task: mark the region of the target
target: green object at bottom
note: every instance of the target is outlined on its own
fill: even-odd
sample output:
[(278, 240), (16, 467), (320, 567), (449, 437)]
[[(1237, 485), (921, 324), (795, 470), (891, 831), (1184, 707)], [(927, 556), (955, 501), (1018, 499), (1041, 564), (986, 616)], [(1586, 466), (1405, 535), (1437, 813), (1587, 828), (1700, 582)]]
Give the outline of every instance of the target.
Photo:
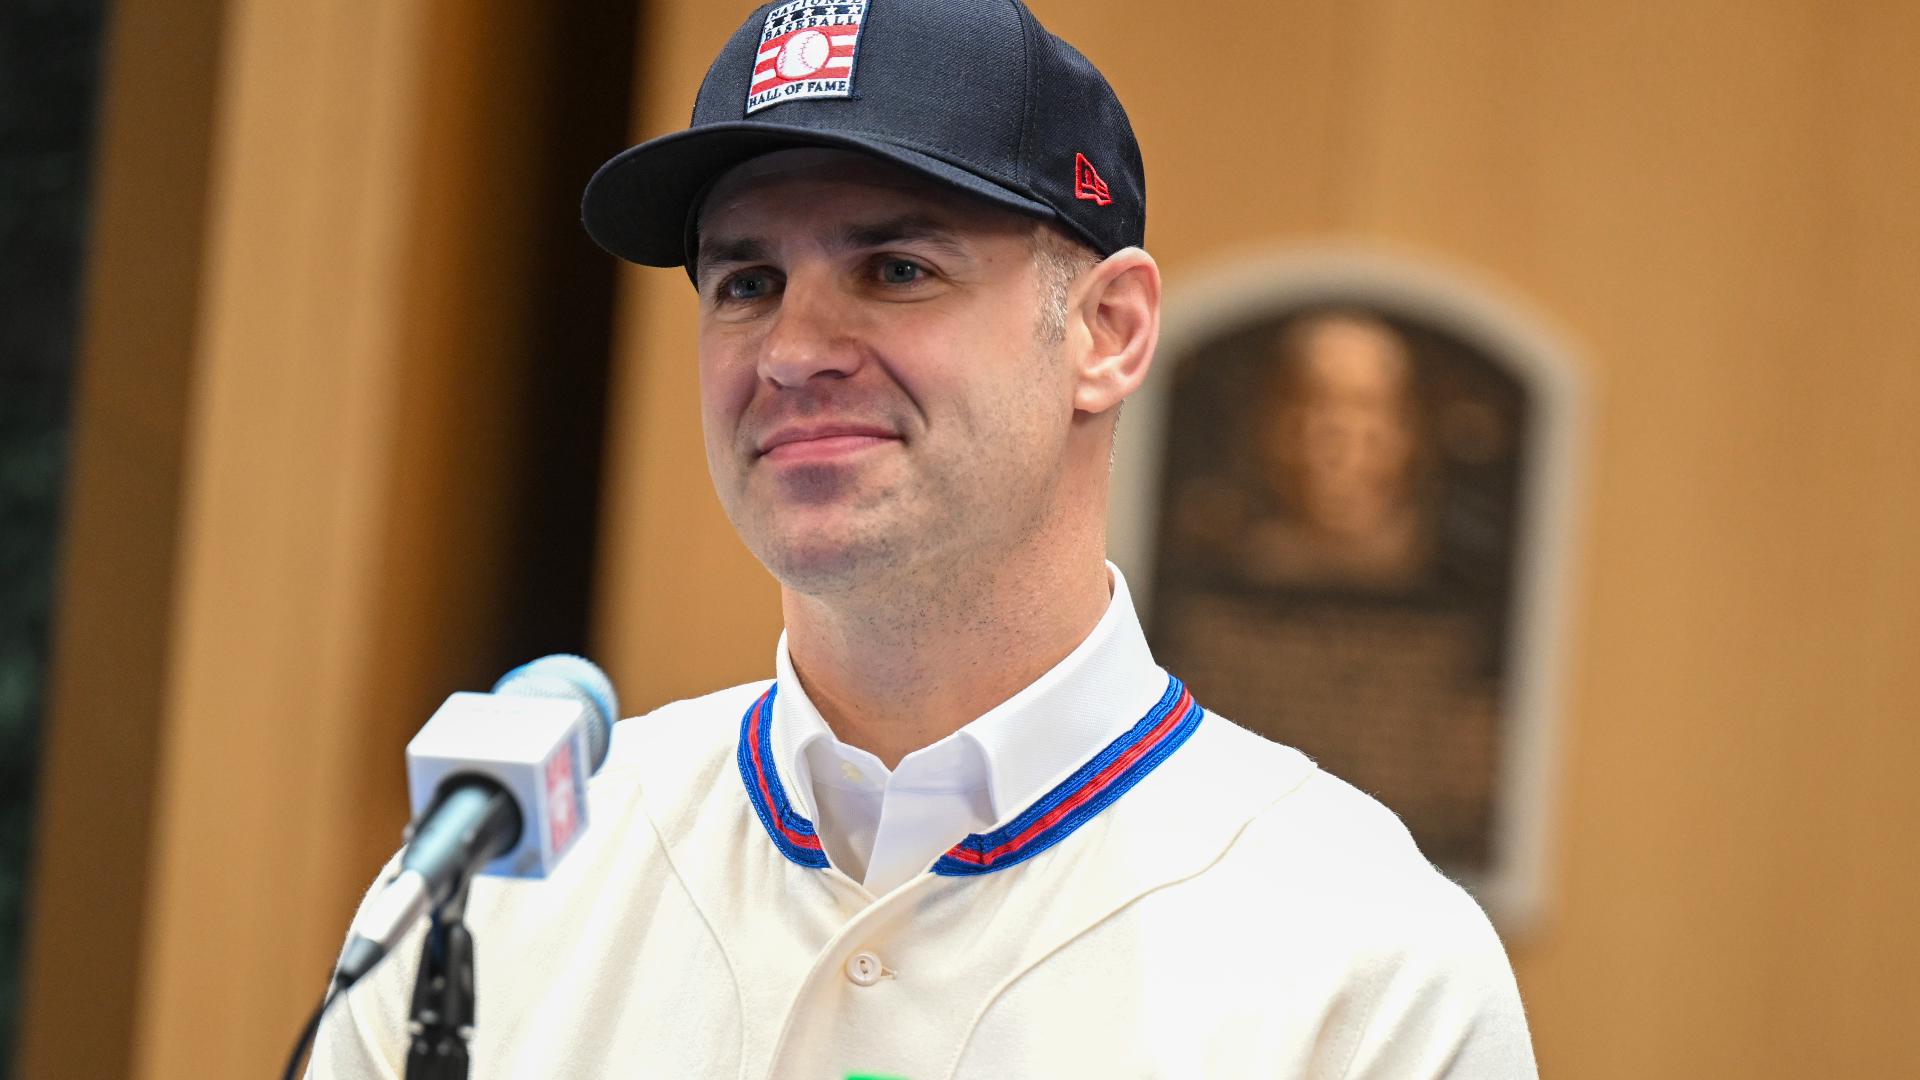
[(904, 1080), (904, 1078), (897, 1077), (883, 1076), (875, 1074), (848, 1074), (844, 1080)]

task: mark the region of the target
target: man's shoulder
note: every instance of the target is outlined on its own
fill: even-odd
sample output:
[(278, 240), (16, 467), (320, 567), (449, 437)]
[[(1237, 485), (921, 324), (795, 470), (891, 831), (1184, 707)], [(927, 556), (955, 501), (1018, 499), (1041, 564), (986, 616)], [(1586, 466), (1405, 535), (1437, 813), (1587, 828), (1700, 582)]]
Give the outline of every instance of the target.
[(1368, 924), (1382, 928), (1397, 924), (1408, 931), (1432, 919), (1444, 924), (1485, 923), (1478, 905), (1423, 855), (1402, 820), (1376, 798), (1321, 768), (1297, 750), (1269, 740), (1220, 716), (1208, 715), (1207, 724), (1214, 725), (1204, 769), (1221, 781), (1247, 786), (1259, 792), (1259, 802), (1221, 861), (1224, 867), (1261, 879), (1264, 895), (1330, 911), (1369, 912)]
[(1284, 967), (1309, 982), (1319, 976), (1330, 986), (1365, 985), (1368, 995), (1383, 994), (1390, 985), (1410, 986), (1416, 995), (1445, 985), (1447, 999), (1470, 1010), (1489, 1000), (1518, 1017), (1511, 972), (1498, 935), (1476, 900), (1423, 856), (1401, 818), (1375, 798), (1314, 764), (1299, 752), (1210, 714), (1204, 724), (1216, 726), (1188, 781), (1189, 789), (1207, 799), (1206, 776), (1216, 785), (1241, 785), (1259, 791), (1259, 805), (1249, 813), (1228, 846), (1201, 872), (1165, 895), (1166, 910), (1184, 917), (1204, 912), (1206, 925), (1231, 938), (1240, 961), (1255, 968)]
[[(1325, 985), (1331, 998), (1349, 997), (1354, 1007), (1345, 1020), (1355, 1041), (1349, 1071), (1371, 1075), (1430, 1074), (1451, 1065), (1461, 1075), (1513, 1077), (1536, 1076), (1524, 1014), (1502, 941), (1478, 901), (1426, 859), (1401, 819), (1376, 798), (1316, 766), (1248, 822), (1195, 899), (1223, 923), (1237, 927), (1232, 944), (1245, 963), (1261, 970), (1284, 970), (1304, 985)], [(1240, 752), (1257, 756), (1259, 737), (1248, 732)]]
[(1210, 710), (1192, 736), (1161, 768), (1162, 781), (1129, 810), (1130, 833), (1159, 838), (1163, 830), (1178, 830), (1183, 847), (1208, 847), (1218, 854), (1213, 873), (1272, 880), (1258, 885), (1262, 893), (1306, 885), (1315, 896), (1405, 895), (1408, 889), (1445, 891), (1453, 887), (1423, 856), (1402, 821), (1378, 800), (1320, 767), (1302, 751), (1273, 741)]
[(612, 777), (644, 769), (649, 763), (664, 760), (684, 762), (696, 757), (721, 753), (730, 755), (736, 748), (740, 725), (747, 710), (766, 691), (772, 680), (757, 680), (694, 697), (673, 701), (614, 725), (602, 776)]
[(1291, 853), (1306, 859), (1344, 853), (1349, 857), (1363, 853), (1379, 856), (1381, 865), (1401, 870), (1428, 866), (1399, 817), (1373, 797), (1323, 769), (1300, 750), (1273, 741), (1210, 711), (1194, 740), (1193, 782), (1247, 791), (1255, 804), (1244, 844), (1298, 849)]

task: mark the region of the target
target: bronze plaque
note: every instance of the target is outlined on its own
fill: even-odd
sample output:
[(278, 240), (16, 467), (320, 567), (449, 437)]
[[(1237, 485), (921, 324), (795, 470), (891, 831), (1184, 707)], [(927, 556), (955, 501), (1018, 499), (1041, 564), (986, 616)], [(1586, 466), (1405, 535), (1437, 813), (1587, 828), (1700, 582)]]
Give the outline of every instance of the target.
[[(1473, 333), (1473, 320), (1432, 302), (1396, 304), (1394, 291), (1319, 287), (1249, 303), (1175, 337), (1153, 412), (1160, 432), (1150, 512), (1148, 632), (1158, 658), (1211, 709), (1313, 757), (1323, 768), (1372, 794), (1401, 816), (1430, 860), (1475, 888), (1514, 870), (1516, 813), (1541, 815), (1541, 804), (1517, 805), (1519, 795), (1541, 791), (1539, 740), (1522, 738), (1522, 668), (1539, 665), (1541, 619), (1529, 616), (1528, 546), (1542, 544), (1539, 461), (1551, 390), (1536, 377), (1542, 361), (1504, 355), (1501, 335)], [(1535, 669), (1530, 710), (1543, 702)]]

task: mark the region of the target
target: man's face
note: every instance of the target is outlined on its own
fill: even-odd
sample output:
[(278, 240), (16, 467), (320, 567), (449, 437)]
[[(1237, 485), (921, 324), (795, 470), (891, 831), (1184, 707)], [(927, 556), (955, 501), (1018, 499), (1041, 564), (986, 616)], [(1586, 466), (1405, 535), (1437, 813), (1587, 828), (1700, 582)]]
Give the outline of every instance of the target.
[(1379, 532), (1409, 500), (1418, 443), (1415, 429), (1411, 363), (1400, 337), (1383, 325), (1337, 317), (1314, 327), (1302, 343), (1289, 400), (1269, 436), (1269, 456), (1277, 471), (1294, 482), (1307, 522), (1336, 537), (1364, 537)]
[(909, 574), (965, 573), (978, 560), (991, 560), (1046, 524), (1072, 415), (1070, 378), (1059, 342), (1041, 340), (1041, 293), (1031, 242), (1035, 224), (870, 158), (840, 151), (805, 150), (760, 157), (724, 176), (703, 206), (699, 230), (700, 372), (706, 450), (718, 497), (746, 544), (783, 583), (803, 593), (826, 593)]

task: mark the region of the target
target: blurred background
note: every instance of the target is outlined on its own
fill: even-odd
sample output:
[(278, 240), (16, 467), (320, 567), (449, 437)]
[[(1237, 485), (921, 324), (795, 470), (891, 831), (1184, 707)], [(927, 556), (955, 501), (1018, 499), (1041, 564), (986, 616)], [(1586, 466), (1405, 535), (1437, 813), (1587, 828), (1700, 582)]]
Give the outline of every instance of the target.
[[(0, 16), (0, 751), (0, 1057), (21, 1077), (256, 1078), (277, 1069), (323, 982), (352, 907), (405, 823), (401, 747), (441, 698), (546, 651), (585, 649), (612, 672), (628, 712), (769, 673), (779, 620), (774, 586), (734, 539), (708, 488), (697, 428), (691, 294), (680, 273), (615, 266), (577, 228), (577, 195), (596, 164), (636, 138), (682, 126), (709, 58), (749, 8), (744, 2), (555, 4), (546, 0), (19, 0)], [(1920, 784), (1920, 228), (1920, 7), (1906, 0), (1625, 3), (1486, 0), (1152, 4), (1130, 0), (1034, 0), (1039, 17), (1099, 63), (1127, 102), (1151, 169), (1149, 243), (1175, 287), (1233, 256), (1334, 242), (1405, 254), (1497, 283), (1559, 329), (1582, 365), (1586, 419), (1569, 578), (1545, 909), (1509, 943), (1545, 1074), (1558, 1077), (1920, 1076)]]

